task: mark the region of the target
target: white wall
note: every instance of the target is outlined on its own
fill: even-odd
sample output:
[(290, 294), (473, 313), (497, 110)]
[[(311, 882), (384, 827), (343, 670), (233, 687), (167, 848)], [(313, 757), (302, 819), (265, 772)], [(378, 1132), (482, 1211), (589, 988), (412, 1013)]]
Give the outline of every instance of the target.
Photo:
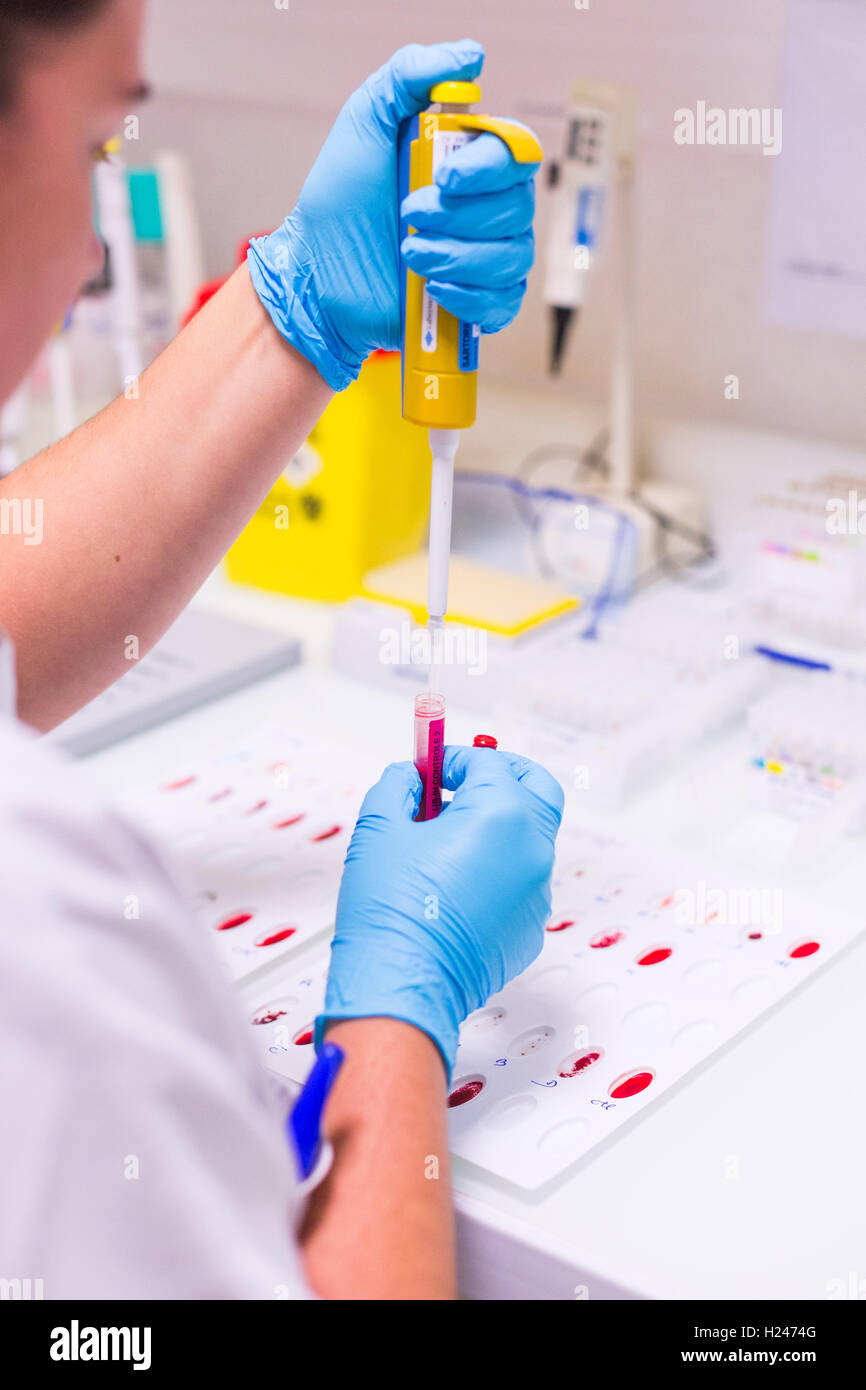
[[(142, 116), (142, 158), (171, 143), (190, 157), (204, 217), (210, 272), (227, 270), (239, 237), (274, 224), (287, 212), (344, 96), (399, 43), (470, 35), (484, 42), (488, 54), (483, 84), (486, 109), (530, 120), (551, 152), (558, 146), (557, 115), (575, 79), (594, 78), (633, 85), (641, 103), (638, 176), (640, 321), (639, 388), (642, 409), (860, 444), (866, 442), (866, 342), (773, 327), (763, 321), (762, 269), (773, 159), (750, 147), (678, 147), (672, 140), (673, 111), (702, 99), (723, 107), (779, 105), (784, 0), (591, 0), (589, 10), (575, 10), (572, 0), (365, 0), (290, 0), (290, 10), (277, 9), (274, 0), (152, 0), (148, 69), (158, 94)], [(601, 267), (559, 393), (592, 402), (603, 398), (608, 360), (611, 277), (610, 266)], [(546, 328), (536, 271), (525, 312), (514, 329), (483, 345), (484, 370), (503, 381), (540, 382), (546, 353)], [(740, 378), (740, 401), (724, 401), (723, 378), (734, 371)], [(538, 229), (542, 247), (547, 208), (540, 189)]]

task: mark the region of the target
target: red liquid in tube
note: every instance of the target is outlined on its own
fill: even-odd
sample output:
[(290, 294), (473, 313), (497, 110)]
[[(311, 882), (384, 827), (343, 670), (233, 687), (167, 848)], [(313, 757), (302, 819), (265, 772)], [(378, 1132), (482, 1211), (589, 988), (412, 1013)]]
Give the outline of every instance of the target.
[(444, 753), (445, 698), (441, 695), (424, 693), (415, 696), (415, 713), (414, 717), (415, 739), (414, 761), (422, 782), (422, 797), (416, 820), (421, 821), (436, 818), (442, 809), (442, 776)]

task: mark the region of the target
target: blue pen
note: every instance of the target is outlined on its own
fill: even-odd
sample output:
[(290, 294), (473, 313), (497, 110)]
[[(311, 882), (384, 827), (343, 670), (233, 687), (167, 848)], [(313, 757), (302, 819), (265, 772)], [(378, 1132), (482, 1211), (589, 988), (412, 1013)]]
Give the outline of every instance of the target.
[(321, 1122), (327, 1100), (345, 1056), (344, 1050), (334, 1043), (324, 1042), (321, 1047), (317, 1059), (287, 1120), (287, 1130), (296, 1152), (302, 1180), (306, 1179), (314, 1169), (319, 1156), (321, 1145)]
[(753, 650), (758, 654), (773, 661), (791, 665), (806, 669), (829, 671), (833, 669), (830, 664), (824, 661), (801, 656), (764, 645), (756, 645)]

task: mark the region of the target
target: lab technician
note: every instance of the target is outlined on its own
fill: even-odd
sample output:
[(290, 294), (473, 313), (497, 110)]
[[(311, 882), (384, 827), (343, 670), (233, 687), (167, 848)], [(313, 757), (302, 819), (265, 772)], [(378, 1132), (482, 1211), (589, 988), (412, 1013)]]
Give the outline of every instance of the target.
[[(244, 524), (333, 395), (354, 379), (369, 352), (399, 344), (395, 143), (400, 120), (424, 107), (437, 80), (475, 78), (483, 65), (480, 45), (467, 41), (401, 49), (347, 100), (306, 181), (295, 209), (142, 377), (138, 400), (122, 399), (0, 482), (0, 620), (0, 1106), (0, 1278), (42, 1279), (45, 1298), (450, 1298), (456, 1288), (444, 1107), (460, 1021), (534, 958), (541, 946), (562, 790), (538, 765), (493, 750), (448, 749), (444, 775), (454, 800), (436, 822), (413, 824), (420, 786), (412, 764), (391, 765), (365, 799), (343, 872), (324, 1019), (320, 1025), (348, 1054), (328, 1108), (336, 1158), (329, 1177), (303, 1215), (284, 1117), (251, 1053), (246, 1026), (153, 848), (37, 738), (124, 673), (124, 635), (148, 648), (175, 618)], [(7, 398), (99, 258), (91, 225), (90, 163), (142, 93), (139, 53), (143, 0), (0, 0), (0, 400)], [(532, 258), (533, 179), (494, 136), (483, 135), (443, 164), (435, 184), (410, 195), (415, 238), (402, 249), (442, 307), (495, 332), (517, 314)], [(39, 500), (44, 512), (40, 545), (16, 533), (14, 499)], [(122, 907), (135, 894), (141, 917), (126, 921)], [(439, 917), (424, 914), (434, 894)]]

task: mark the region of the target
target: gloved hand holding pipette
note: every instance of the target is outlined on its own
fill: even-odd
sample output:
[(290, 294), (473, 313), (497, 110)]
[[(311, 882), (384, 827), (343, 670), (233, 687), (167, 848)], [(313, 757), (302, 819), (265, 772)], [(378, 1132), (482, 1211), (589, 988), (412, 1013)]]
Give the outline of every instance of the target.
[(455, 796), (436, 820), (415, 824), (421, 782), (412, 762), (391, 764), (364, 801), (348, 853), (340, 894), (324, 1014), (316, 1023), (317, 1040), (321, 1041), (327, 1020), (370, 1017), (396, 1018), (415, 1025), (435, 1040), (450, 1073), (454, 1063), (460, 1022), (530, 964), (540, 952), (550, 907), (550, 880), (555, 842), (563, 807), (563, 790), (548, 772), (528, 759), (487, 748), (447, 747), (442, 782)]
[[(395, 349), (400, 345), (399, 265), (397, 143), (401, 122), (428, 106), (431, 87), (447, 78), (471, 80), (482, 70), (484, 49), (471, 39), (452, 44), (410, 45), (399, 50), (351, 96), (342, 109), (302, 189), (294, 211), (275, 232), (252, 243), (248, 263), (254, 287), (280, 333), (312, 363), (332, 388), (339, 391), (356, 377), (365, 358), (376, 348)], [(447, 310), (491, 333), (504, 328), (518, 313), (534, 256), (533, 229), (535, 163), (519, 164), (497, 136), (484, 133), (441, 163), (433, 184), (411, 192), (402, 209), (418, 233), (402, 243), (405, 262), (427, 279), (428, 293)]]

